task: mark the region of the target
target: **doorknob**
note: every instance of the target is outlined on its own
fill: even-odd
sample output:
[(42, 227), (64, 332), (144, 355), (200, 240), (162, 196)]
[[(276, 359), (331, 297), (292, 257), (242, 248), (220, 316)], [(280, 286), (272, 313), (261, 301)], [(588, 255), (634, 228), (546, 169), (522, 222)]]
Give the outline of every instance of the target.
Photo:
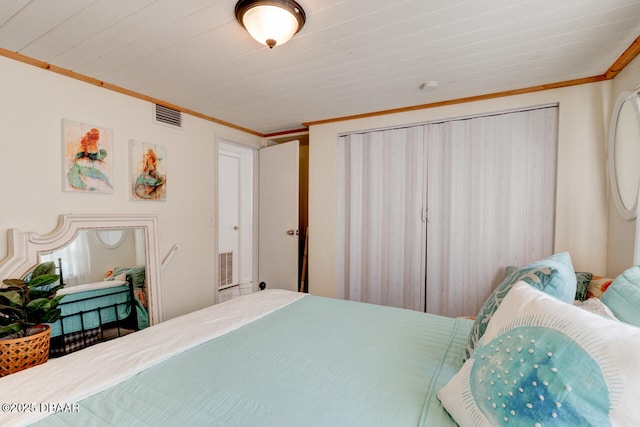
[(299, 231), (298, 230), (290, 229), (291, 230), (287, 230), (287, 234), (291, 236), (295, 235), (299, 235)]

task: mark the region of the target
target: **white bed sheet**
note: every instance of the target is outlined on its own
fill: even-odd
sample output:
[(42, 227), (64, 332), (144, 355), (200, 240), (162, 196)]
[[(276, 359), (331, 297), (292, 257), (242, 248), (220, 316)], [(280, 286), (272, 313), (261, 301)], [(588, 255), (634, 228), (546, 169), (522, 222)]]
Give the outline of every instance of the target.
[(66, 286), (58, 291), (56, 295), (64, 295), (82, 292), (95, 290), (104, 289), (115, 287), (128, 284), (126, 281), (118, 280), (113, 280), (111, 281), (104, 281), (86, 284), (71, 286)]
[[(37, 410), (41, 404), (72, 404), (114, 385), (157, 363), (249, 323), (297, 300), (306, 294), (273, 289), (235, 299), (166, 321), (157, 325), (112, 341), (101, 343), (63, 357), (50, 360), (46, 363), (5, 377), (0, 379), (0, 404), (33, 404)], [(0, 412), (0, 425), (20, 426), (25, 425), (46, 417), (50, 413), (37, 411), (17, 412)]]

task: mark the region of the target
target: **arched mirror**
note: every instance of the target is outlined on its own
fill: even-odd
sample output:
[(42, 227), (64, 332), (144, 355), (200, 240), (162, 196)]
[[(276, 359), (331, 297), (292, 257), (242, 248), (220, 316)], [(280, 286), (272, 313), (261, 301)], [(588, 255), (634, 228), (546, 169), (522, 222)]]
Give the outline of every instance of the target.
[(617, 209), (621, 216), (625, 219), (630, 220), (635, 218), (638, 206), (638, 197), (640, 185), (640, 100), (637, 91), (623, 91), (617, 99), (613, 111), (609, 137), (608, 152), (608, 161), (609, 177), (612, 188), (612, 196)]
[[(148, 324), (152, 325), (163, 321), (160, 269), (160, 262), (158, 256), (158, 236), (157, 217), (153, 215), (115, 214), (68, 214), (60, 216), (58, 226), (50, 233), (43, 235), (11, 229), (8, 232), (8, 256), (0, 262), (0, 278), (22, 277), (40, 262), (47, 261), (62, 262), (59, 270), (64, 272), (65, 291), (94, 290), (96, 283), (112, 281), (124, 281), (130, 276), (136, 289), (136, 297), (140, 299), (148, 316)], [(97, 236), (105, 237), (104, 241)]]

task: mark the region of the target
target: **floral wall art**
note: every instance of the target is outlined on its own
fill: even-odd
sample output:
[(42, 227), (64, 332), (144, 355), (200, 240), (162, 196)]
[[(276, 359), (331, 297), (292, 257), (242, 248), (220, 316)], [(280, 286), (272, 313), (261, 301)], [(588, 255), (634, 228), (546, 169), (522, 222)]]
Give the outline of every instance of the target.
[(113, 175), (112, 149), (113, 145), (113, 132), (109, 129), (93, 125), (65, 119), (62, 123), (63, 163), (64, 180), (63, 189), (67, 191), (113, 193), (112, 179)]
[(166, 186), (167, 182), (166, 173), (166, 148), (158, 145), (132, 140), (130, 140), (130, 164), (131, 200), (145, 200), (166, 201)]

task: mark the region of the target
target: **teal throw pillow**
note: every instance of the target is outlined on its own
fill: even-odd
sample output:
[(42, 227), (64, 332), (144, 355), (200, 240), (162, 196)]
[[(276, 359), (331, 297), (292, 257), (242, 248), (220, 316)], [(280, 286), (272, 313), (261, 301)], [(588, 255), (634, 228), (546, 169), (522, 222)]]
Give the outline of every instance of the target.
[(136, 266), (132, 267), (118, 267), (114, 268), (113, 278), (122, 274), (126, 274), (126, 276), (131, 277), (133, 284), (135, 288), (143, 288), (145, 285), (145, 266)]
[[(593, 276), (593, 274), (589, 272), (575, 272), (577, 281), (576, 287), (576, 291), (575, 300), (582, 302), (588, 300), (587, 292)], [(518, 270), (518, 266), (508, 266), (505, 270), (505, 277), (513, 273), (514, 271)]]
[(640, 327), (640, 266), (633, 266), (618, 276), (600, 298), (601, 302), (607, 306), (620, 321)]
[(481, 308), (473, 324), (466, 346), (464, 360), (469, 359), (486, 329), (488, 324), (501, 302), (515, 283), (519, 281), (525, 281), (530, 285), (564, 302), (573, 303), (576, 292), (576, 277), (569, 253), (564, 252), (528, 264), (515, 270), (504, 279), (490, 295)]

